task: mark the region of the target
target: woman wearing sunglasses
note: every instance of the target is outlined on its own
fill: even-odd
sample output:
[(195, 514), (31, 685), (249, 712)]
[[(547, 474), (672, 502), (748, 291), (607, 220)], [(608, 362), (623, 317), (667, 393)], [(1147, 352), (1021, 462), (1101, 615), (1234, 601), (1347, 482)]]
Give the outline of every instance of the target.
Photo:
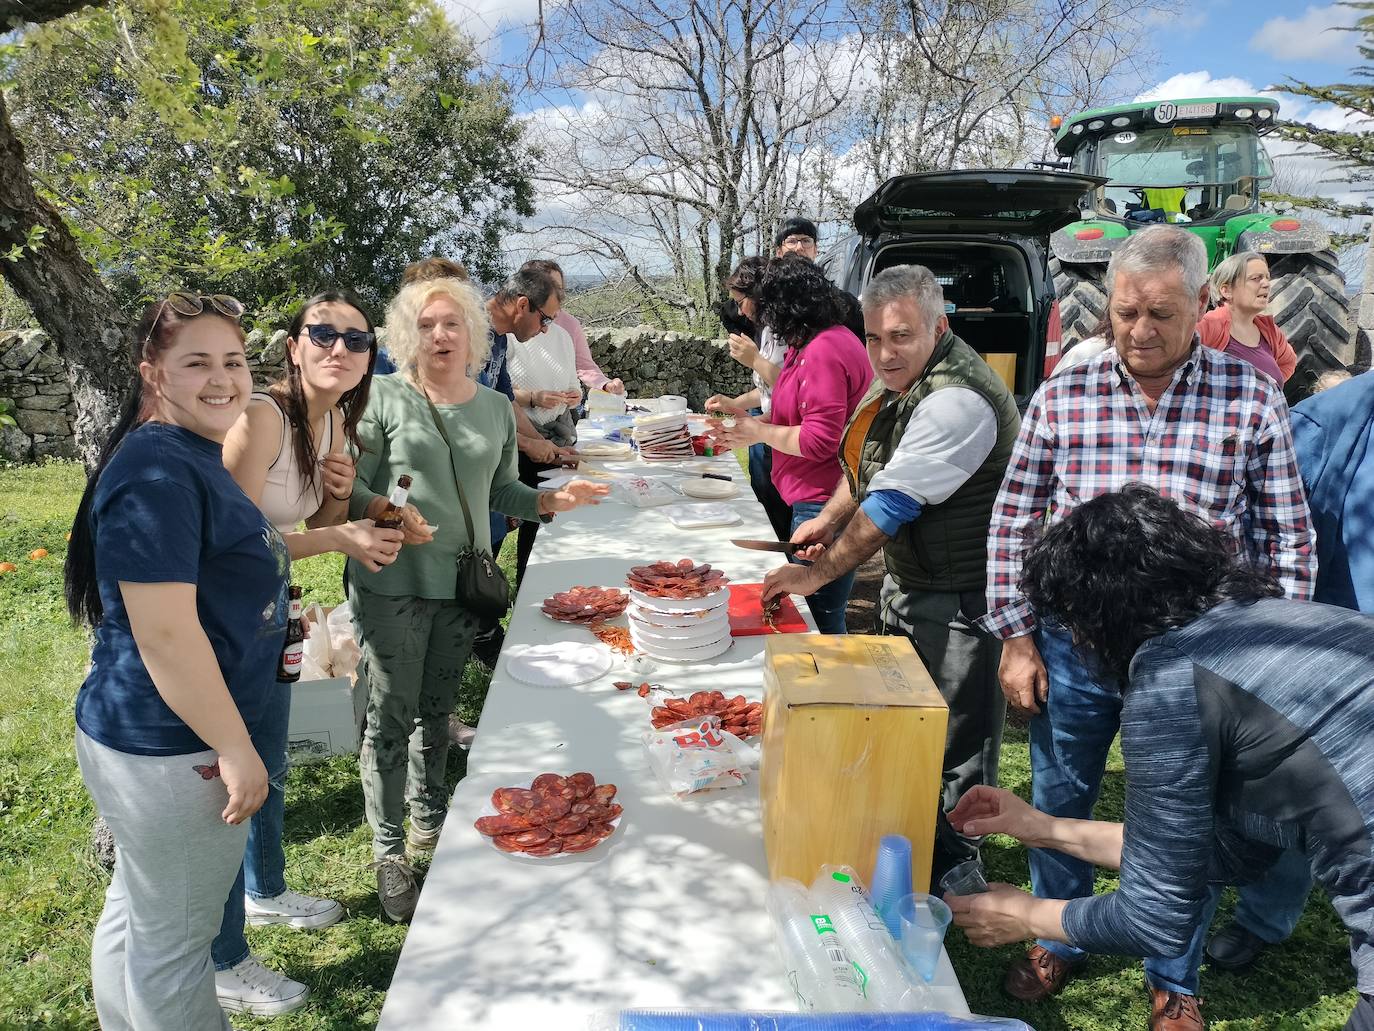
[(133, 388), (78, 506), (66, 563), (66, 598), (72, 617), (95, 630), (91, 667), (76, 699), (76, 751), (84, 782), (117, 841), (114, 871), (92, 944), (92, 979), (97, 1016), (103, 1028), (229, 1028), (217, 998), (209, 950), (245, 851), (250, 819), (268, 796), (268, 774), (253, 739), (271, 702), (276, 664), (285, 642), (289, 556), (279, 533), (232, 479), (223, 464), (222, 442), (248, 404), (252, 387), (239, 320), (243, 307), (231, 297), (174, 294), (147, 309), (138, 327)]
[[(394, 561), (403, 539), (399, 531), (377, 529), (369, 521), (345, 522), (354, 473), (347, 445), (358, 446), (357, 426), (367, 402), (377, 347), (373, 327), (357, 298), (340, 290), (311, 296), (300, 308), (288, 328), (285, 376), (262, 393), (253, 393), (249, 406), (225, 439), (224, 462), (232, 477), (283, 536), (292, 560), (334, 551), (342, 552), (373, 572)], [(304, 1006), (309, 993), (307, 986), (271, 971), (249, 952), (244, 922), (314, 929), (336, 923), (345, 914), (339, 902), (298, 893), (287, 888), (282, 840), (291, 684), (273, 683), (264, 718), (254, 737), (269, 772), (268, 798), (252, 820), (243, 866), (225, 905), (221, 930), (211, 947), (220, 1004), (225, 1010), (271, 1017)]]

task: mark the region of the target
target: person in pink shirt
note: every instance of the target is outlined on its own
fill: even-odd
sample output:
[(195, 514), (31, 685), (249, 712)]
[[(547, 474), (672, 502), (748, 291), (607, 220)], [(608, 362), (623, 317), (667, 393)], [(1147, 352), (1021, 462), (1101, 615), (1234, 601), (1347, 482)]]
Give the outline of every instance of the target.
[[(578, 380), (587, 388), (622, 395), (626, 392), (622, 379), (607, 377), (592, 356), (583, 327), (579, 320), (563, 308), (553, 320), (554, 324), (565, 330), (573, 340), (576, 372)], [(565, 292), (565, 278), (561, 266), (553, 259), (541, 259), (535, 263), (555, 280), (560, 296)]]
[[(773, 448), (772, 479), (782, 499), (792, 507), (792, 530), (817, 515), (829, 499), (840, 476), (839, 446), (846, 423), (870, 385), (874, 373), (864, 344), (843, 324), (845, 308), (822, 270), (806, 258), (787, 256), (770, 262), (757, 291), (758, 318), (786, 348), (767, 417), (751, 417), (744, 409), (733, 410), (734, 427), (713, 429), (716, 439), (733, 448), (761, 442)], [(822, 633), (846, 633), (845, 612), (854, 577), (852, 572), (822, 587), (806, 598), (818, 628)]]

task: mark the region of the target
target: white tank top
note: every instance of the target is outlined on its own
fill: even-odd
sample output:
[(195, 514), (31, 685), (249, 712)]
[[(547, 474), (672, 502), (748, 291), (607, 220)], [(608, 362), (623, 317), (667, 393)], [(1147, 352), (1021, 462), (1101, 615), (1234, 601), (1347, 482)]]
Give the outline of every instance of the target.
[[(317, 465), (311, 472), (308, 480), (299, 468), (290, 426), (280, 405), (270, 393), (254, 392), (250, 399), (269, 404), (280, 418), (282, 428), (278, 453), (267, 472), (259, 508), (281, 533), (292, 531), (298, 524), (318, 511), (323, 503), (323, 472)], [(323, 445), (316, 449), (320, 456), (328, 454), (333, 442), (332, 409), (326, 417)]]

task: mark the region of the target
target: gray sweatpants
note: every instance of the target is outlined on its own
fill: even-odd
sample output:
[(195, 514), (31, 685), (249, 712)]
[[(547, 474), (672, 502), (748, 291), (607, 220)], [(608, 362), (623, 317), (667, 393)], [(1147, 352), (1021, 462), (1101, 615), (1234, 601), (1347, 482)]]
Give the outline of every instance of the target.
[(147, 756), (122, 753), (99, 743), (77, 729), (76, 752), (84, 783), (116, 840), (116, 863), (92, 944), (92, 977), (96, 1009), (102, 1031), (228, 1031), (230, 1026), (217, 1000), (210, 946), (220, 926), (225, 904), (243, 857), (250, 824), (229, 825), (220, 817), (228, 798), (213, 751), (173, 756)]

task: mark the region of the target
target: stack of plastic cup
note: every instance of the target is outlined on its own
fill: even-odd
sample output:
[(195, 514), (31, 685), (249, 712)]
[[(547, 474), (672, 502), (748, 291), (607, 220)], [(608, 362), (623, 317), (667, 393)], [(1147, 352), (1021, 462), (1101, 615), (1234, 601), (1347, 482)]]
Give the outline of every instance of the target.
[(829, 915), (814, 911), (806, 886), (792, 879), (781, 879), (770, 884), (766, 897), (766, 907), (774, 925), (776, 939), (786, 967), (788, 980), (797, 996), (799, 1007), (804, 1012), (818, 1011), (827, 1012), (860, 1011), (868, 1008), (856, 970), (830, 924)]
[(952, 916), (949, 907), (939, 898), (923, 893), (913, 893), (899, 900), (897, 908), (902, 924), (901, 951), (904, 958), (927, 983), (934, 978), (942, 950), (944, 938)]
[(857, 873), (848, 866), (823, 866), (810, 891), (810, 898), (817, 911), (827, 913), (849, 957), (866, 975), (865, 994), (873, 1009), (891, 1011), (918, 1011), (927, 1008), (925, 985), (917, 978), (912, 978), (895, 941), (874, 909)]
[(870, 894), (873, 905), (895, 939), (900, 940), (901, 926), (896, 914), (896, 905), (899, 900), (912, 892), (912, 846), (909, 839), (900, 835), (884, 835), (879, 842), (875, 863)]

